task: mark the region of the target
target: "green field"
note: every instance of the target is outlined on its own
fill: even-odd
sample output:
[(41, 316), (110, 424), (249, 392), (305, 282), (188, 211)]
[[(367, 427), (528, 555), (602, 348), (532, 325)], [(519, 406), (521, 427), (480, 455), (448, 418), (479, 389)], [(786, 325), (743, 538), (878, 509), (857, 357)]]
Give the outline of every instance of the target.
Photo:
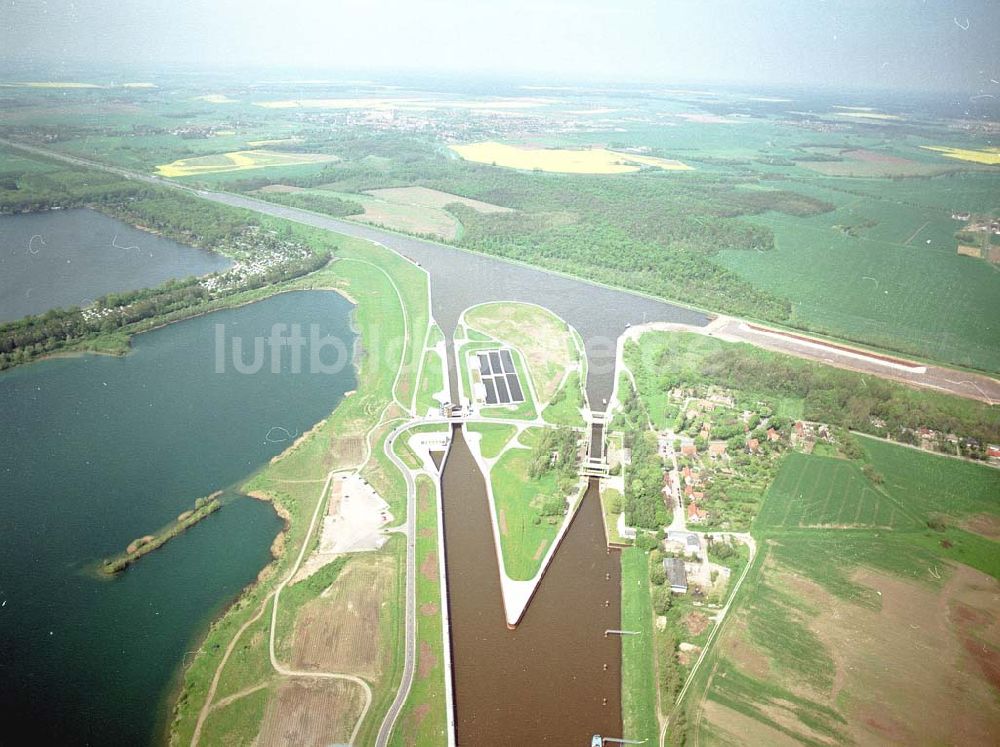
[(469, 422), (465, 426), (468, 431), (482, 434), (480, 445), (480, 450), (483, 457), (489, 459), (497, 457), (514, 435), (517, 429), (514, 425)]
[(940, 456), (933, 456), (911, 449), (903, 448), (874, 439), (862, 438), (861, 443), (868, 460), (878, 471), (886, 476), (885, 489), (910, 511), (915, 512), (923, 521), (938, 514), (957, 519), (977, 514), (1000, 514), (1000, 471), (986, 466)]
[(586, 424), (581, 411), (584, 401), (580, 372), (574, 371), (568, 375), (565, 382), (547, 406), (542, 410), (542, 418), (549, 423), (559, 425), (578, 426), (582, 427)]
[(440, 356), (436, 350), (428, 350), (424, 355), (421, 379), (417, 390), (416, 407), (417, 414), (423, 414), (430, 410), (438, 410), (441, 404), (435, 397), (444, 389), (444, 366)]
[(622, 605), (621, 618), (622, 628), (626, 630), (642, 631), (640, 635), (622, 637), (622, 712), (624, 733), (628, 738), (655, 742), (659, 732), (656, 697), (657, 687), (653, 641), (653, 614), (648, 581), (648, 556), (646, 552), (637, 548), (628, 548), (621, 552), (621, 570)]
[(794, 453), (786, 456), (776, 477), (768, 490), (755, 526), (759, 531), (807, 527), (845, 528), (858, 527), (911, 528), (917, 525), (912, 516), (867, 478), (856, 463), (843, 459)]
[[(768, 214), (753, 219), (774, 231), (775, 247), (770, 253), (721, 251), (718, 261), (753, 284), (792, 301), (791, 323), (811, 330), (922, 357), (992, 371), (1000, 370), (1000, 330), (992, 323), (991, 300), (1000, 297), (1000, 275), (990, 264), (957, 255), (954, 234), (962, 224), (949, 218), (958, 201), (941, 208), (907, 204), (906, 199), (921, 200), (920, 192), (909, 188), (905, 197), (896, 197), (897, 183), (889, 180), (869, 181), (867, 195), (856, 195), (814, 185), (811, 191), (838, 206), (835, 211), (806, 218)], [(789, 183), (788, 187), (802, 190), (801, 184)], [(938, 201), (932, 194), (925, 202)]]
[[(399, 746), (411, 744), (438, 744), (446, 741), (447, 720), (446, 715), (444, 668), (444, 648), (442, 622), (440, 578), (429, 579), (423, 572), (417, 574), (416, 593), (418, 657), (424, 661), (416, 663), (419, 675), (415, 677), (409, 695), (392, 734), (390, 744)], [(439, 551), (435, 488), (427, 477), (420, 476), (417, 483), (417, 532), (416, 555), (418, 564)]]
[(527, 477), (531, 450), (516, 448), (507, 450), (493, 468), (490, 475), (500, 531), (502, 553), (508, 576), (515, 580), (529, 580), (538, 572), (545, 554), (558, 532), (564, 516), (540, 517), (538, 512), (542, 499), (557, 493), (557, 475), (551, 471), (535, 479)]

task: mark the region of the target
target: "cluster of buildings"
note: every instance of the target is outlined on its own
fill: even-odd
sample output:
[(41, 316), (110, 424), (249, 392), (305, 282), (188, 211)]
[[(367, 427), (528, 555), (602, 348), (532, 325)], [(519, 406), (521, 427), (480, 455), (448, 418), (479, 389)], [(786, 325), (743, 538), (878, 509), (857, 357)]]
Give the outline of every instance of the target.
[(708, 555), (709, 538), (703, 535), (687, 531), (668, 530), (662, 546), (665, 556), (662, 561), (667, 583), (673, 593), (683, 594), (696, 587), (698, 594), (707, 592), (716, 583), (727, 583), (732, 570), (726, 566), (710, 562)]

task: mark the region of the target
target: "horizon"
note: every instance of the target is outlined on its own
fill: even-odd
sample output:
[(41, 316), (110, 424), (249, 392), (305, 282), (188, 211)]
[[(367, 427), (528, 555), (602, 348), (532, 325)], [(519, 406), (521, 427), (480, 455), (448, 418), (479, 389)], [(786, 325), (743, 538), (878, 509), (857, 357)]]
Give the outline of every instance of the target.
[(305, 1), (282, 13), (259, 2), (240, 4), (188, 0), (165, 11), (148, 0), (122, 7), (100, 0), (82, 8), (63, 0), (12, 1), (4, 12), (5, 23), (0, 32), (0, 57), (5, 70), (18, 66), (38, 69), (96, 67), (161, 70), (165, 67), (218, 72), (265, 69), (347, 73), (362, 71), (379, 76), (462, 76), (482, 80), (585, 81), (602, 85), (720, 85), (728, 87), (789, 88), (1000, 95), (1000, 52), (992, 40), (992, 30), (1000, 25), (1000, 5), (982, 0), (946, 0), (931, 7), (918, 0), (893, 0), (876, 8), (858, 0), (790, 7), (777, 0), (654, 3), (632, 0), (613, 7), (597, 2), (572, 3), (556, 0), (537, 6), (517, 0), (502, 6), (441, 0), (411, 4), (391, 0), (375, 3)]

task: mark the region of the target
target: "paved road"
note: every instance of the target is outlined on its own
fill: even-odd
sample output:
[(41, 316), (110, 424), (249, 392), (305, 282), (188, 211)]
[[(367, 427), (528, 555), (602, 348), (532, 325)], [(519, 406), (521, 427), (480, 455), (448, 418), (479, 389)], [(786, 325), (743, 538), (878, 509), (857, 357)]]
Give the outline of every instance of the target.
[(384, 442), (384, 453), (404, 477), (407, 491), (406, 551), (406, 570), (405, 639), (404, 668), (399, 689), (383, 720), (378, 733), (376, 743), (377, 747), (386, 747), (393, 728), (412, 687), (416, 649), (415, 601), (416, 593), (415, 585), (416, 571), (416, 511), (417, 499), (415, 482), (411, 472), (396, 454), (394, 448), (395, 439), (404, 431), (413, 426), (413, 422), (408, 421), (390, 433)]

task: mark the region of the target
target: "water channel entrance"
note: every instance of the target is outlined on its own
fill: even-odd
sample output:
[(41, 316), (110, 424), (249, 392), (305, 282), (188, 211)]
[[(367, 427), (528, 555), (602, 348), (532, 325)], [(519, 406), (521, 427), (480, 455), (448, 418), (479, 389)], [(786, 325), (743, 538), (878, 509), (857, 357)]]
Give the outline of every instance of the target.
[(606, 549), (596, 480), (591, 480), (582, 504), (522, 620), (514, 631), (506, 627), (484, 479), (457, 425), (442, 477), (446, 561), (451, 629), (457, 743), (464, 745), (524, 744), (587, 745), (595, 733), (612, 734), (621, 733), (621, 640), (605, 636), (605, 630), (620, 628), (620, 566), (617, 551)]

